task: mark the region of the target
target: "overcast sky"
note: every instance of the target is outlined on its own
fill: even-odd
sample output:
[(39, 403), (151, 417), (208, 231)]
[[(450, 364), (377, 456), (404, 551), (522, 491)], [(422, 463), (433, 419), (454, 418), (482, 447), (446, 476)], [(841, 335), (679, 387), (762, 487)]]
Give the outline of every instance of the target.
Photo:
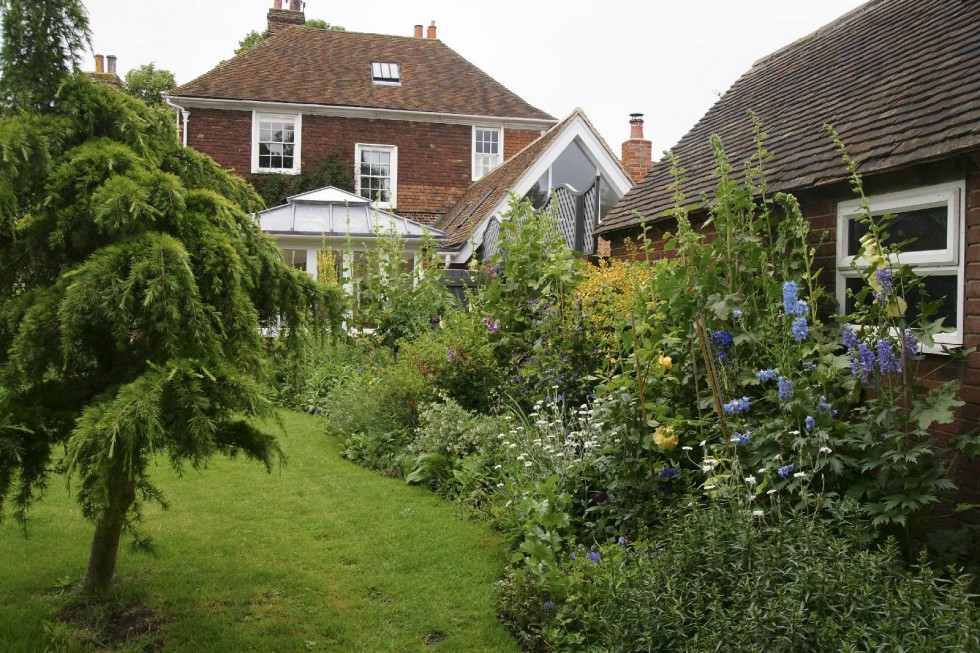
[[(656, 159), (683, 136), (729, 86), (759, 58), (790, 43), (864, 3), (860, 0), (681, 0), (667, 3), (660, 0), (615, 0), (548, 2), (529, 0), (498, 0), (490, 4), (451, 0), (373, 0), (369, 2), (307, 0), (306, 18), (318, 18), (352, 31), (411, 36), (414, 24), (436, 22), (439, 39), (527, 101), (560, 119), (581, 106), (616, 153), (629, 134), (628, 113), (645, 113), (645, 136), (652, 141)], [(264, 29), (271, 0), (200, 0), (196, 2), (165, 2), (157, 0), (83, 0), (89, 12), (95, 53), (117, 55), (120, 74), (149, 61), (174, 73), (179, 84), (188, 82), (228, 58), (247, 31)], [(91, 57), (82, 68), (95, 69)]]

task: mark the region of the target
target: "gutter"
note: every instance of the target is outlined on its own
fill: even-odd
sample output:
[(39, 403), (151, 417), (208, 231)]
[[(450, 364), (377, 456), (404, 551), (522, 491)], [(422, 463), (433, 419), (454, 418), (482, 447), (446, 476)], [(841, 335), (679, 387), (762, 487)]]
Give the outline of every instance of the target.
[(167, 105), (174, 109), (178, 112), (177, 119), (177, 126), (179, 130), (181, 127), (180, 121), (183, 120), (182, 139), (182, 145), (187, 148), (188, 142), (188, 125), (190, 112), (183, 107), (172, 102), (170, 96), (164, 95), (164, 99)]

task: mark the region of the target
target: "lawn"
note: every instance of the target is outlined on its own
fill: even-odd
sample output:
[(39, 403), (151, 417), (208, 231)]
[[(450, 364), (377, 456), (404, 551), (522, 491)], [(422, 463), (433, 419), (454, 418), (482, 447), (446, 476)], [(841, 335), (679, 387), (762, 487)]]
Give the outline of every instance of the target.
[(162, 460), (154, 473), (172, 509), (147, 508), (142, 529), (155, 541), (156, 556), (124, 550), (120, 555), (116, 586), (108, 602), (95, 608), (79, 605), (71, 588), (83, 574), (93, 527), (85, 521), (61, 477), (53, 477), (47, 497), (32, 511), (26, 539), (19, 525), (8, 519), (0, 527), (0, 649), (6, 652), (54, 650), (205, 651), (517, 651), (516, 646), (495, 618), (495, 584), (506, 562), (501, 541), (485, 525), (461, 519), (454, 507), (426, 491), (354, 466), (339, 457), (340, 442), (326, 435), (318, 418), (286, 412), (280, 440), (288, 458), (287, 465), (268, 474), (256, 463), (215, 459), (206, 471), (186, 470), (181, 478)]

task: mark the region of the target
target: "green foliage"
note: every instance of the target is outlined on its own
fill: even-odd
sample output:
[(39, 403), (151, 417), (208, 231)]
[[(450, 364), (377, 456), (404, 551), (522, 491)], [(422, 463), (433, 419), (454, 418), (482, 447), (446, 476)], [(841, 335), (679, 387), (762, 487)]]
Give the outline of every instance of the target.
[[(243, 53), (267, 39), (270, 34), (267, 29), (260, 32), (253, 30), (248, 33), (240, 40), (237, 48), (235, 49), (234, 54), (238, 55)], [(335, 31), (346, 31), (343, 26), (333, 25), (321, 19), (306, 19), (305, 27)]]
[(239, 42), (238, 46), (234, 51), (234, 55), (239, 55), (257, 45), (269, 36), (268, 30), (264, 30), (261, 32), (254, 30), (250, 30)]
[(328, 186), (333, 186), (353, 193), (354, 188), (352, 171), (339, 155), (332, 155), (312, 167), (307, 167), (301, 174), (291, 175), (272, 173), (253, 173), (244, 177), (264, 201), (267, 207), (273, 207), (285, 204), (288, 197)]
[(173, 73), (164, 69), (157, 69), (152, 61), (151, 63), (142, 65), (127, 72), (124, 81), (124, 88), (125, 92), (143, 101), (149, 105), (163, 105), (162, 93), (177, 87)]
[(61, 88), (71, 73), (77, 70), (81, 54), (91, 43), (87, 12), (80, 0), (3, 0), (0, 4), (0, 43), (0, 110), (51, 112)]
[[(32, 147), (8, 151), (1, 164), (4, 179), (23, 179), (29, 171), (36, 181), (17, 188), (14, 204), (4, 220), (13, 237), (0, 241), (0, 379), (7, 390), (0, 404), (1, 420), (31, 432), (15, 440), (16, 462), (0, 497), (5, 498), (15, 477), (17, 513), (22, 515), (36, 488), (42, 488), (57, 452), (67, 444), (67, 466), (80, 483), (78, 497), (87, 516), (97, 523), (96, 542), (118, 540), (119, 529), (137, 522), (143, 499), (161, 499), (146, 471), (162, 455), (177, 469), (186, 463), (197, 469), (214, 453), (243, 454), (269, 465), (278, 457), (275, 441), (256, 430), (251, 421), (268, 413), (268, 404), (254, 382), (265, 368), (259, 321), (281, 321), (284, 331), (296, 334), (325, 315), (339, 321), (337, 295), (283, 264), (275, 243), (262, 234), (250, 214), (262, 203), (246, 184), (218, 168), (210, 159), (178, 145), (170, 117), (113, 89), (76, 77), (66, 82), (52, 113), (42, 116), (24, 114), (0, 120), (4, 144), (30, 139)], [(114, 552), (87, 582), (87, 589), (98, 589), (111, 579)], [(92, 562), (109, 550), (94, 546)]]
[(795, 514), (770, 523), (740, 509), (717, 505), (691, 510), (652, 540), (626, 540), (591, 550), (577, 549), (574, 559), (562, 564), (561, 593), (545, 589), (526, 571), (513, 571), (504, 585), (504, 612), (527, 650), (612, 651), (804, 650), (809, 651), (967, 651), (980, 646), (979, 615), (961, 580), (943, 581), (925, 564), (908, 572), (894, 543), (869, 550), (861, 528), (849, 521), (829, 521)]

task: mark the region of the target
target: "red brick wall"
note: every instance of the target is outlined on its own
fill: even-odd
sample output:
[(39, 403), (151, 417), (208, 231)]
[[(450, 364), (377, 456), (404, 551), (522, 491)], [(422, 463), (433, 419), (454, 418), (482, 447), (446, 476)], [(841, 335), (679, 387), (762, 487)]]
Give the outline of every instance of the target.
[(241, 174), (251, 173), (252, 112), (248, 111), (229, 111), (202, 109), (191, 109), (188, 124), (188, 145), (214, 158), (217, 163), (223, 167)]
[[(304, 115), (302, 124), (301, 161), (302, 169), (309, 169), (333, 154), (354, 167), (355, 143), (393, 145), (398, 146), (397, 212), (407, 214), (438, 217), (451, 207), (472, 183), (472, 126), (435, 123), (342, 118)], [(191, 109), (188, 145), (210, 155), (224, 167), (245, 175), (251, 171), (251, 136), (252, 114), (248, 111)], [(510, 157), (540, 135), (538, 131), (506, 130), (504, 138), (505, 157)]]
[(540, 136), (543, 132), (537, 131), (519, 130), (505, 129), (504, 136), (504, 159), (509, 159)]

